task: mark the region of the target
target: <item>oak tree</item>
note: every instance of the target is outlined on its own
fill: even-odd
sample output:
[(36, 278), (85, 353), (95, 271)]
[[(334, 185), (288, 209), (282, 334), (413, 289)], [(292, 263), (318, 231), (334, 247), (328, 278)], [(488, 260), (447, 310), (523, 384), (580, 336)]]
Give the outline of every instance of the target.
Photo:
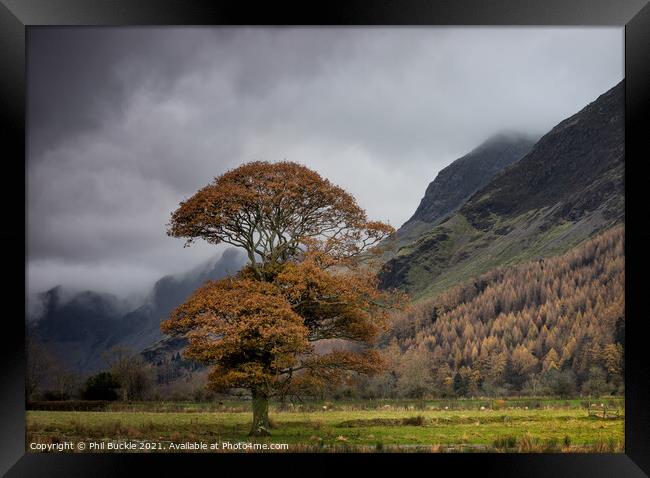
[[(216, 391), (242, 387), (251, 391), (253, 410), (252, 435), (268, 434), (268, 401), (271, 396), (297, 393), (335, 383), (350, 372), (372, 373), (381, 367), (380, 357), (370, 346), (383, 327), (389, 308), (396, 305), (400, 296), (378, 290), (378, 281), (364, 253), (387, 237), (393, 230), (388, 224), (369, 220), (351, 195), (307, 167), (291, 162), (252, 162), (227, 172), (183, 202), (172, 215), (168, 230), (170, 236), (185, 238), (187, 246), (199, 238), (213, 244), (225, 243), (244, 249), (249, 259), (248, 265), (234, 277), (208, 282), (200, 288), (162, 324), (163, 332), (188, 336), (187, 357), (212, 366), (208, 385)], [(325, 341), (357, 345), (334, 348), (324, 354), (316, 345)]]

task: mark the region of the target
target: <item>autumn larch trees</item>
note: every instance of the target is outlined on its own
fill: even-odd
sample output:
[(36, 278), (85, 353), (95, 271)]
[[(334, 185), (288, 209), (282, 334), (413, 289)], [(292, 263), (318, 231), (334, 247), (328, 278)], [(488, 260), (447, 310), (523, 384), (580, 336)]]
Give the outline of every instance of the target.
[[(186, 238), (187, 246), (199, 238), (213, 244), (226, 243), (246, 250), (249, 264), (234, 277), (209, 282), (199, 289), (161, 325), (165, 333), (186, 335), (189, 339), (186, 357), (213, 366), (208, 383), (214, 389), (246, 388), (251, 391), (253, 408), (252, 435), (268, 434), (268, 399), (275, 394), (297, 393), (300, 389), (334, 383), (349, 372), (371, 373), (381, 367), (380, 357), (369, 346), (382, 330), (388, 310), (400, 300), (399, 295), (378, 291), (376, 279), (362, 253), (386, 238), (394, 229), (386, 224), (369, 220), (351, 195), (306, 167), (292, 162), (252, 162), (227, 172), (186, 200), (172, 215), (168, 230), (170, 236)], [(338, 348), (326, 353), (316, 353), (315, 343), (334, 339), (355, 343), (357, 347)]]
[[(435, 383), (426, 391), (430, 396), (451, 394), (449, 383), (457, 385), (455, 392), (470, 395), (479, 393), (504, 394), (509, 391), (518, 392), (566, 395), (579, 391), (585, 394), (623, 392), (625, 310), (624, 279), (624, 228), (619, 226), (603, 232), (563, 255), (530, 262), (507, 268), (498, 268), (450, 289), (434, 298), (417, 303), (408, 312), (399, 314), (383, 341), (391, 346), (391, 356), (396, 356), (394, 370), (397, 375), (397, 395), (408, 395), (413, 385), (404, 371), (410, 363), (422, 363)], [(480, 390), (472, 392), (472, 386), (464, 387), (463, 376), (472, 377)]]

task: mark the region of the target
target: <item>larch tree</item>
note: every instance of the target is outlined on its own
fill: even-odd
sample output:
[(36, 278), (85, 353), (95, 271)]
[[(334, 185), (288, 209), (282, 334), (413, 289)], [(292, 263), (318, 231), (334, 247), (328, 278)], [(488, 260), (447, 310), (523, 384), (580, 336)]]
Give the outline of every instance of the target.
[[(389, 310), (402, 300), (398, 294), (380, 291), (376, 276), (368, 265), (367, 251), (394, 232), (388, 224), (369, 220), (351, 195), (307, 167), (291, 162), (252, 162), (227, 172), (183, 202), (172, 215), (168, 230), (169, 236), (185, 238), (187, 246), (199, 238), (213, 244), (229, 244), (246, 250), (249, 262), (235, 277), (206, 282), (161, 325), (165, 333), (187, 336), (189, 343), (185, 356), (211, 366), (208, 385), (218, 392), (238, 387), (251, 390), (253, 419), (250, 435), (269, 434), (268, 398), (337, 382), (348, 373), (373, 373), (381, 368), (380, 356), (370, 346), (384, 327)], [(318, 342), (339, 339), (356, 345), (318, 354), (315, 346)]]

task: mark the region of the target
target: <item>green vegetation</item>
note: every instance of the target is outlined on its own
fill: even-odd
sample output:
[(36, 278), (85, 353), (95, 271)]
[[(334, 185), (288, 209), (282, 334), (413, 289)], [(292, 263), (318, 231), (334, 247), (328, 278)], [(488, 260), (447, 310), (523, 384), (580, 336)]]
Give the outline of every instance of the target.
[[(569, 452), (594, 451), (623, 451), (624, 435), (624, 419), (621, 399), (609, 399), (602, 404), (621, 411), (618, 417), (606, 418), (590, 415), (583, 400), (531, 399), (502, 400), (479, 399), (475, 400), (310, 402), (280, 409), (279, 404), (271, 405), (272, 436), (252, 440), (261, 443), (289, 443), (289, 451), (339, 450), (362, 451), (531, 451)], [(66, 441), (107, 441), (111, 440), (152, 441), (161, 443), (193, 441), (206, 442), (248, 442), (252, 439), (247, 436), (250, 426), (249, 403), (243, 400), (207, 403), (110, 403), (111, 411), (97, 412), (50, 411), (29, 411), (27, 415), (28, 442), (55, 443)]]
[[(420, 300), (434, 297), (453, 286), (498, 267), (515, 265), (543, 257), (553, 257), (564, 253), (589, 238), (593, 231), (590, 226), (566, 221), (553, 223), (547, 217), (552, 211), (545, 209), (526, 212), (511, 219), (493, 215), (494, 226), (489, 232), (475, 229), (462, 214), (457, 213), (427, 233), (421, 235), (416, 241), (401, 248), (393, 260), (403, 271), (405, 287), (413, 299)], [(504, 236), (495, 231), (509, 231)]]

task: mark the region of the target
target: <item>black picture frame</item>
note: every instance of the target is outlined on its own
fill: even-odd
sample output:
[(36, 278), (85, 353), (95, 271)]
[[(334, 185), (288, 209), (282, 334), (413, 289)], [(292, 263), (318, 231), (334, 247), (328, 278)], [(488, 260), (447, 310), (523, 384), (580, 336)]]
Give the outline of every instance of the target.
[[(238, 465), (240, 473), (275, 468), (284, 474), (307, 474), (333, 463), (380, 467), (394, 463), (411, 473), (473, 472), (482, 476), (539, 476), (638, 477), (650, 475), (650, 361), (644, 348), (643, 309), (649, 254), (650, 234), (646, 219), (643, 166), (649, 159), (650, 139), (650, 7), (647, 0), (456, 0), (360, 1), (356, 0), (323, 2), (317, 6), (304, 2), (303, 7), (267, 2), (254, 7), (242, 2), (225, 2), (162, 0), (0, 0), (0, 133), (4, 150), (2, 200), (5, 216), (0, 239), (4, 256), (4, 302), (10, 304), (3, 315), (1, 373), (0, 472), (12, 477), (39, 476), (128, 476), (144, 465), (149, 475), (166, 476), (195, 472), (196, 465), (210, 467), (212, 473), (224, 475), (226, 466)], [(25, 263), (18, 251), (26, 253), (25, 208), (18, 207), (20, 194), (25, 200), (25, 156), (26, 28), (38, 25), (616, 25), (625, 27), (626, 183), (626, 389), (625, 454), (400, 454), (348, 455), (240, 454), (217, 455), (63, 454), (25, 454), (25, 418), (24, 371)], [(304, 466), (294, 466), (297, 460)]]

